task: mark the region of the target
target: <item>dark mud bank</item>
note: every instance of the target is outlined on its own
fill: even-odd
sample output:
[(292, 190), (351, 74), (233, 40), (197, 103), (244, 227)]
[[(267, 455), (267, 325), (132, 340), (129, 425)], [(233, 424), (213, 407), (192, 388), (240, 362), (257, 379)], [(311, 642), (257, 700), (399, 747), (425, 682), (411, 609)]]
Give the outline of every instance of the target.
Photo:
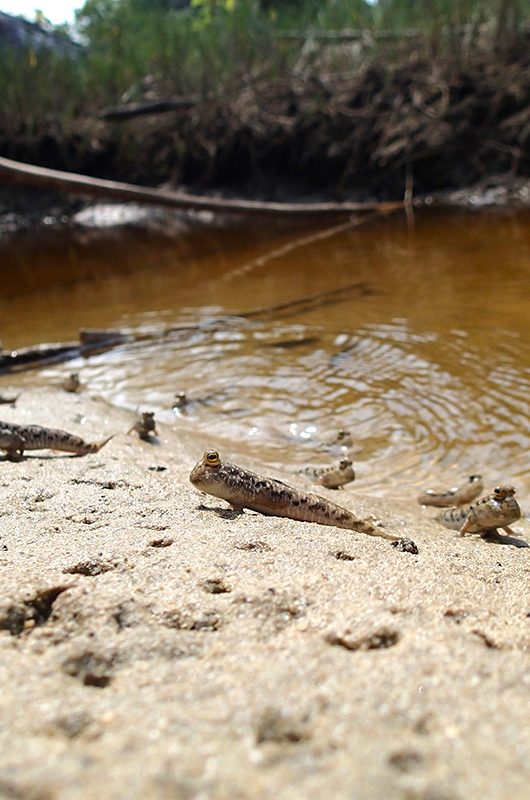
[(530, 56), (527, 52), (512, 59), (483, 53), (461, 62), (409, 59), (395, 66), (370, 65), (355, 76), (320, 73), (286, 83), (246, 82), (228, 97), (199, 102), (194, 108), (120, 123), (79, 119), (67, 126), (21, 132), (16, 136), (0, 134), (0, 154), (39, 165), (150, 185), (185, 184), (201, 190), (222, 188), (225, 192), (274, 199), (298, 196), (312, 197), (397, 199), (403, 197), (407, 185), (414, 195), (464, 187), (495, 174), (508, 174), (521, 178), (530, 177)]

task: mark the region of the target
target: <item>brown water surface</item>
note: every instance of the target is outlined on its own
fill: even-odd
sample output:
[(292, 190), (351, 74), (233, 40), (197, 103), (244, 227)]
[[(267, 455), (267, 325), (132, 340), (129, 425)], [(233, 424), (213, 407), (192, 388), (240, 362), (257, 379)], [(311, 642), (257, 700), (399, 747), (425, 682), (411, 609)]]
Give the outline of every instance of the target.
[[(151, 332), (185, 324), (189, 329), (146, 344), (130, 346), (84, 360), (2, 378), (0, 388), (34, 382), (56, 382), (75, 369), (92, 392), (126, 407), (150, 409), (193, 439), (197, 453), (208, 442), (231, 458), (250, 457), (270, 472), (279, 466), (294, 470), (305, 465), (334, 463), (341, 451), (328, 445), (339, 428), (352, 431), (359, 488), (382, 494), (402, 488), (406, 495), (427, 484), (449, 484), (470, 473), (483, 472), (488, 487), (499, 481), (513, 481), (525, 495), (530, 489), (527, 449), (530, 443), (530, 213), (424, 212), (417, 214), (413, 229), (401, 215), (367, 221), (357, 227), (338, 226), (332, 234), (330, 222), (288, 230), (263, 222), (244, 229), (204, 227), (201, 233), (174, 238), (132, 230), (119, 236), (80, 239), (66, 232), (52, 243), (16, 241), (2, 256), (1, 338), (5, 347), (13, 348), (41, 341), (76, 339), (79, 327), (115, 327)], [(244, 313), (341, 288), (345, 289), (331, 300), (245, 317)], [(184, 390), (192, 401), (184, 414), (171, 411), (173, 395)]]

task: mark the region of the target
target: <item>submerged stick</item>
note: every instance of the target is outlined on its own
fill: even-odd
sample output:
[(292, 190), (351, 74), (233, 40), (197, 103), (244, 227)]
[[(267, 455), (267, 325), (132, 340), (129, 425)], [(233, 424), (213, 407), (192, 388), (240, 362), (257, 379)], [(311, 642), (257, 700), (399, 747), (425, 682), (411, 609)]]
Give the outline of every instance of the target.
[(262, 319), (271, 317), (275, 319), (283, 319), (298, 313), (305, 313), (343, 301), (345, 297), (353, 293), (363, 296), (368, 296), (375, 294), (375, 290), (367, 282), (352, 282), (336, 289), (328, 290), (310, 295), (290, 301), (266, 307), (262, 307), (237, 315), (247, 319)]
[(314, 245), (318, 242), (328, 239), (380, 217), (403, 208), (404, 202), (395, 208), (380, 208), (361, 217), (353, 217), (345, 221), (322, 230), (298, 237), (294, 240), (269, 250), (262, 255), (242, 265), (231, 270), (222, 277), (224, 281), (239, 279), (249, 272), (262, 267), (272, 261), (285, 256), (298, 249)]
[(202, 329), (212, 332), (225, 329), (227, 320), (242, 319), (285, 319), (297, 313), (306, 313), (341, 301), (352, 292), (367, 297), (375, 292), (368, 283), (354, 282), (336, 289), (324, 291), (286, 302), (230, 315), (212, 320), (204, 324), (169, 326), (158, 331), (140, 332), (136, 333), (117, 330), (89, 330), (81, 329), (79, 342), (40, 344), (12, 351), (0, 351), (0, 373), (36, 368), (44, 364), (64, 362), (81, 356), (85, 357), (106, 352), (120, 346), (129, 346), (153, 343), (175, 334), (190, 335)]

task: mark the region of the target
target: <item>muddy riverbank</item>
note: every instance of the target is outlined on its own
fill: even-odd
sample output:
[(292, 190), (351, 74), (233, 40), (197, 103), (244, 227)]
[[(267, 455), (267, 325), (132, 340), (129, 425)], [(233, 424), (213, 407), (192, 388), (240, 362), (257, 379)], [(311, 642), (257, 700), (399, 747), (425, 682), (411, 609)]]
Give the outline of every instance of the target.
[(320, 70), (276, 82), (246, 78), (226, 96), (197, 101), (191, 108), (116, 123), (79, 115), (64, 122), (35, 122), (31, 126), (12, 120), (9, 131), (0, 129), (0, 155), (49, 167), (150, 185), (188, 186), (196, 190), (222, 190), (225, 194), (281, 200), (299, 197), (318, 199), (401, 199), (406, 192), (415, 195), (465, 187), (496, 174), (528, 179), (530, 172), (530, 62), (527, 46), (507, 54), (480, 52), (457, 59), (424, 56), (414, 52), (395, 63), (377, 63), (344, 73)]
[[(375, 499), (349, 487), (341, 493), (341, 503), (363, 515), (374, 514), (390, 530), (415, 540), (419, 554), (399, 552), (385, 541), (336, 529), (246, 513), (236, 518), (215, 499), (199, 496), (188, 482), (188, 474), (204, 446), (162, 424), (157, 445), (126, 435), (132, 415), (90, 396), (25, 388), (15, 408), (3, 407), (3, 419), (63, 426), (91, 440), (113, 433), (115, 437), (100, 453), (80, 458), (35, 452), (21, 463), (1, 462), (0, 562), (3, 576), (0, 598), (1, 743), (0, 792), (9, 797), (67, 800), (98, 798), (137, 798), (322, 798), (355, 796), (363, 800), (483, 797), (487, 800), (523, 800), (528, 792), (530, 753), (527, 709), (529, 629), (528, 548), (457, 536), (441, 527), (407, 495)], [(530, 525), (524, 519), (514, 527), (528, 542)], [(260, 469), (258, 455), (247, 465)]]

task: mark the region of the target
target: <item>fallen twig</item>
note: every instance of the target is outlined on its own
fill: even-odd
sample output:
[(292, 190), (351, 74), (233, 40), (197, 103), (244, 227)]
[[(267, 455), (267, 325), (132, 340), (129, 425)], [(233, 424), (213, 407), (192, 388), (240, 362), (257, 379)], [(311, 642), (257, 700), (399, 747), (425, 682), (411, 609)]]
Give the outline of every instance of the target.
[(107, 109), (99, 115), (100, 119), (111, 121), (119, 121), (134, 118), (140, 116), (156, 114), (177, 110), (187, 110), (196, 105), (198, 99), (196, 98), (160, 98), (156, 100), (134, 103), (125, 104)]
[(231, 213), (249, 215), (302, 216), (393, 210), (402, 207), (402, 202), (370, 203), (337, 203), (333, 202), (315, 203), (284, 203), (246, 200), (225, 199), (194, 195), (169, 190), (143, 187), (137, 185), (95, 178), (84, 175), (51, 169), (19, 162), (0, 157), (0, 184), (24, 184), (53, 189), (59, 191), (96, 197), (194, 210), (207, 210), (220, 213)]

